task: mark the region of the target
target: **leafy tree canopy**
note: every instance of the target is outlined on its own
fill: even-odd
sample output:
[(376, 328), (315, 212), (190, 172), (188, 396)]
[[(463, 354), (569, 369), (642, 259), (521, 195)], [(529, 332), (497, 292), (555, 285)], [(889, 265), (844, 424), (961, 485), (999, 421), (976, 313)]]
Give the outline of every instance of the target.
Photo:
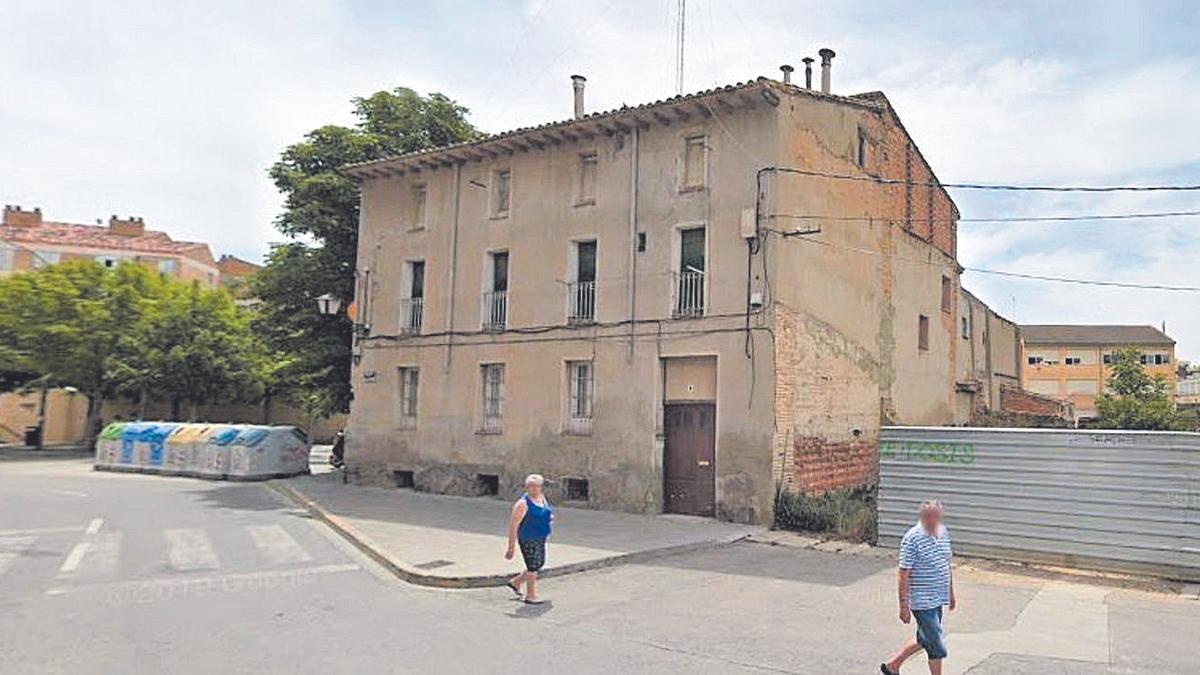
[(315, 299), (328, 292), (342, 301), (343, 314), (354, 298), (359, 209), (359, 192), (356, 184), (337, 170), (347, 164), (475, 139), (481, 134), (466, 120), (467, 110), (442, 94), (421, 95), (410, 89), (400, 87), (352, 100), (357, 123), (352, 127), (324, 126), (309, 132), (302, 141), (288, 147), (268, 173), (286, 200), (275, 227), (290, 240), (273, 247), (265, 268), (254, 277), (254, 295), (260, 300), (256, 325), (272, 351), (288, 355), (286, 363), (276, 371), (277, 378), (290, 383), (289, 397), (314, 415), (325, 415), (348, 411), (351, 397), (350, 385), (352, 328), (349, 322), (319, 315)]
[(1097, 398), (1098, 427), (1113, 429), (1170, 430), (1179, 428), (1180, 422), (1172, 397), (1168, 380), (1161, 375), (1149, 376), (1141, 362), (1142, 353), (1134, 347), (1114, 352), (1111, 366), (1112, 374), (1108, 383), (1108, 391)]

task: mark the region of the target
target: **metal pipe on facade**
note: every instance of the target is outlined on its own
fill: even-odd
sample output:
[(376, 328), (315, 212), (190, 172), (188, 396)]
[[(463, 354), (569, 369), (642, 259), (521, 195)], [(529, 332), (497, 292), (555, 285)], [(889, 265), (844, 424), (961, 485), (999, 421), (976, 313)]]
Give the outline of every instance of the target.
[(451, 367), (453, 346), (457, 259), (462, 179), (462, 164), (458, 161), (455, 165), (454, 178), (454, 191), (452, 215), (452, 231), (451, 262), (448, 272), (448, 291), (446, 327), (447, 336), (444, 369), (448, 373)]
[(629, 249), (628, 281), (629, 325), (629, 338), (627, 360), (632, 363), (635, 343), (636, 315), (636, 290), (638, 243), (638, 193), (639, 171), (639, 128), (634, 126), (631, 132), (630, 185), (629, 225), (630, 234)]

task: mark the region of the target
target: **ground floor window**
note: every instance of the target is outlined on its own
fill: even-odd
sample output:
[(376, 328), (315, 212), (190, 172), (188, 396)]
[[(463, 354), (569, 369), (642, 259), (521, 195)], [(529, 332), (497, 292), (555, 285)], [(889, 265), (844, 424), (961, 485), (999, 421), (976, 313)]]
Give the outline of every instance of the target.
[(493, 433), (501, 431), (503, 427), (504, 373), (504, 364), (493, 363), (481, 365), (481, 420), (480, 431)]
[(578, 433), (583, 434), (590, 433), (593, 414), (593, 365), (591, 361), (573, 361), (567, 363), (568, 377), (568, 412), (567, 429), (568, 433)]
[(416, 367), (400, 367), (398, 371), (399, 389), (398, 396), (399, 400), (400, 426), (407, 428), (415, 426), (417, 417), (418, 405), (419, 371)]

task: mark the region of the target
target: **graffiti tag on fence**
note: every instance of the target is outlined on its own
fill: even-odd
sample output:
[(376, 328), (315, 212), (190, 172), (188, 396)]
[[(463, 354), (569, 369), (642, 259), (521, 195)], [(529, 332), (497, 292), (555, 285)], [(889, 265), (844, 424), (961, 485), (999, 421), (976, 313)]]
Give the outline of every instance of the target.
[(965, 443), (940, 443), (883, 441), (880, 445), (880, 457), (886, 459), (896, 459), (908, 461), (923, 461), (947, 464), (973, 464), (975, 460), (975, 450), (973, 444)]

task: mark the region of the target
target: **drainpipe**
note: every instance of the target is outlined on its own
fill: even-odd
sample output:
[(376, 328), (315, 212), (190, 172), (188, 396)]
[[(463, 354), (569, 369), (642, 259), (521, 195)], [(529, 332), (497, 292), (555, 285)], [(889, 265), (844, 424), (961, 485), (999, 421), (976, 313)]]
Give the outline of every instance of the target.
[(630, 186), (629, 225), (630, 235), (629, 246), (628, 285), (629, 319), (629, 336), (627, 361), (632, 363), (634, 351), (636, 322), (636, 282), (638, 247), (638, 211), (639, 145), (639, 128), (634, 126), (631, 133)]
[(444, 371), (448, 373), (451, 366), (454, 332), (454, 322), (456, 287), (456, 277), (460, 213), (462, 164), (456, 162), (454, 176), (454, 194), (453, 203), (451, 263), (449, 267), (449, 274), (446, 328), (447, 335)]

